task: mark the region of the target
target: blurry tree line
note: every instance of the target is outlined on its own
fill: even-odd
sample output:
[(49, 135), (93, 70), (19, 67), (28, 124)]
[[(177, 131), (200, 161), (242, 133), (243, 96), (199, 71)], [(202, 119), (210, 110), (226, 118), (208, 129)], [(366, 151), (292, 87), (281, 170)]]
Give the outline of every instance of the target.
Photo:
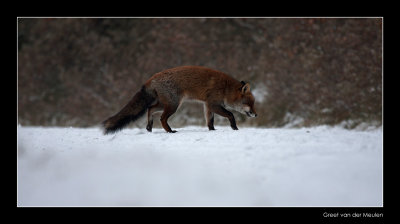
[[(120, 110), (151, 75), (164, 69), (184, 65), (200, 65), (222, 71), (240, 80), (249, 81), (256, 99), (257, 118), (251, 118), (235, 113), (239, 124), (257, 126), (278, 127), (293, 123), (302, 126), (325, 124), (333, 125), (346, 121), (352, 121), (350, 128), (362, 122), (372, 122), (378, 125), (382, 124), (382, 19), (377, 18), (180, 18), (41, 18), (18, 18), (18, 122), (23, 125), (79, 126), (84, 127), (96, 125)], [(188, 102), (172, 117), (171, 125), (205, 125), (202, 105)], [(217, 119), (217, 125), (228, 124), (225, 119)]]

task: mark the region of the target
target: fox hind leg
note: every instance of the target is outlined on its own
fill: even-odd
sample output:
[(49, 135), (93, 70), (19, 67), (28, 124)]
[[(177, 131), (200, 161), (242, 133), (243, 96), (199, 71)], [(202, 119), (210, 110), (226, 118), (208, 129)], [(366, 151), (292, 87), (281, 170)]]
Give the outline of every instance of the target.
[(149, 107), (148, 110), (148, 122), (146, 127), (147, 131), (152, 132), (153, 122), (153, 114), (159, 112), (161, 112), (163, 109), (163, 105), (159, 102), (158, 102), (154, 105)]
[(170, 116), (175, 113), (178, 107), (178, 104), (174, 104), (172, 105), (166, 105), (164, 106), (164, 110), (161, 116), (161, 123), (163, 127), (166, 131), (170, 133), (174, 133), (178, 131), (174, 130), (172, 130), (168, 124), (167, 121)]

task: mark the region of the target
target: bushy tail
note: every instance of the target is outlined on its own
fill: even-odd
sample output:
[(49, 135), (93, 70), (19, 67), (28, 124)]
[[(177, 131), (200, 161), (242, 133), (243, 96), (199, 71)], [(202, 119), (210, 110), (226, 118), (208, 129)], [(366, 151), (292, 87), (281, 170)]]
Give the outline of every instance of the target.
[(135, 94), (126, 106), (119, 112), (115, 115), (102, 122), (104, 129), (104, 134), (114, 133), (122, 129), (131, 122), (136, 120), (143, 116), (149, 106), (153, 103), (156, 98), (151, 94), (146, 91), (146, 87), (142, 86), (141, 90)]

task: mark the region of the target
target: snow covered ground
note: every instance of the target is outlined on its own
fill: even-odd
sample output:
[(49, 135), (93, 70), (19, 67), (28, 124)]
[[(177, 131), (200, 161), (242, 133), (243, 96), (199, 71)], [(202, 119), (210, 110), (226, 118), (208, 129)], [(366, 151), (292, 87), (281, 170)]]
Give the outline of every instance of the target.
[(382, 191), (383, 180), (382, 167), (382, 129), (359, 131), (324, 126), (296, 129), (268, 129), (239, 127), (239, 131), (234, 131), (229, 127), (216, 127), (216, 131), (211, 132), (205, 127), (191, 127), (177, 128), (178, 132), (174, 134), (167, 133), (162, 129), (153, 129), (152, 134), (143, 129), (126, 129), (114, 135), (104, 136), (99, 128), (62, 128), (18, 127), (18, 173), (17, 206), (23, 206), (325, 206), (383, 206)]

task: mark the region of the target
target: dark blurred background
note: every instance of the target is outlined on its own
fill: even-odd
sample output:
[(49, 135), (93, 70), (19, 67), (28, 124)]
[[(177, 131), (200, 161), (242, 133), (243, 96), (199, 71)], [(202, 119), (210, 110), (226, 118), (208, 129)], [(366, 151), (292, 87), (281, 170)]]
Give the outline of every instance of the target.
[[(235, 113), (239, 125), (274, 127), (289, 125), (293, 126), (332, 125), (341, 124), (348, 128), (353, 128), (362, 123), (370, 123), (378, 126), (382, 124), (382, 18), (376, 18), (239, 18), (104, 18), (65, 18), (18, 18), (18, 121), (21, 125), (68, 126), (88, 127), (100, 124), (103, 120), (119, 111), (151, 75), (164, 69), (184, 65), (198, 65), (220, 70), (238, 79), (250, 82), (256, 100), (257, 118), (251, 118)], [(170, 126), (195, 125), (205, 125), (202, 105), (197, 103), (185, 103), (171, 119)], [(229, 125), (228, 121), (222, 118), (215, 121), (217, 125)], [(145, 118), (135, 124), (144, 127)]]

